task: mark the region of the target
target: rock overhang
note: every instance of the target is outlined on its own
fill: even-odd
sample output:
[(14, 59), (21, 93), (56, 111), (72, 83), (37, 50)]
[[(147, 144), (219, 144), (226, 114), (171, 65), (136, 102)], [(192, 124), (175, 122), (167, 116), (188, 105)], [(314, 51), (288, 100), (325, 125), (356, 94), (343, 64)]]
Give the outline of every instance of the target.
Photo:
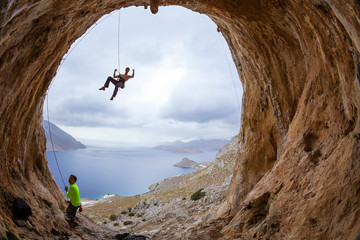
[[(102, 16), (122, 7), (137, 6), (149, 6), (153, 14), (159, 10), (158, 6), (178, 5), (207, 15), (215, 22), (227, 41), (244, 88), (242, 123), (240, 134), (239, 154), (224, 213), (235, 221), (243, 221), (247, 214), (241, 207), (244, 201), (250, 204), (266, 194), (266, 205), (283, 203), (293, 207), (304, 218), (315, 206), (306, 202), (303, 211), (288, 202), (291, 198), (299, 200), (307, 188), (322, 194), (335, 194), (332, 188), (326, 184), (325, 176), (331, 172), (328, 166), (337, 166), (344, 171), (339, 173), (345, 184), (358, 179), (349, 173), (358, 166), (354, 161), (357, 143), (350, 135), (355, 131), (359, 132), (358, 117), (359, 113), (360, 49), (359, 5), (358, 1), (261, 1), (240, 0), (206, 1), (155, 0), (147, 1), (83, 1), (67, 2), (56, 0), (37, 1), (3, 1), (0, 6), (1, 13), (0, 46), (0, 95), (1, 169), (2, 180), (0, 187), (4, 193), (0, 213), (7, 229), (18, 229), (11, 221), (8, 203), (13, 197), (24, 197), (37, 209), (45, 204), (47, 213), (58, 212), (63, 205), (61, 192), (56, 185), (48, 168), (45, 157), (45, 137), (41, 127), (43, 101), (47, 90), (63, 57), (73, 42), (83, 34)], [(336, 236), (341, 233), (330, 219), (317, 212), (316, 226), (329, 225), (334, 229), (327, 236)], [(266, 216), (257, 222), (265, 228), (277, 210), (285, 217), (291, 217), (292, 212), (270, 208)], [(314, 220), (307, 224), (305, 220), (300, 223), (303, 233), (290, 226), (284, 227), (285, 231), (301, 236), (314, 225)], [(42, 213), (33, 220), (39, 223), (39, 234), (45, 236), (49, 228)], [(243, 229), (234, 231), (230, 226), (226, 231), (234, 236), (246, 233), (257, 233), (255, 228), (249, 225)], [(322, 178), (316, 180), (324, 183), (323, 189), (309, 182), (301, 186), (303, 179), (317, 179), (308, 175), (309, 171)], [(355, 187), (339, 185), (337, 189), (346, 189), (345, 196), (353, 192)], [(356, 232), (357, 221), (348, 226), (349, 232)], [(291, 193), (286, 199), (285, 192), (295, 188), (301, 193)], [(331, 201), (323, 198), (318, 204)], [(337, 158), (344, 164), (340, 167), (337, 162)], [(347, 149), (348, 153), (344, 153), (339, 149)], [(331, 149), (337, 149), (341, 154)], [(279, 219), (279, 224), (285, 224)]]

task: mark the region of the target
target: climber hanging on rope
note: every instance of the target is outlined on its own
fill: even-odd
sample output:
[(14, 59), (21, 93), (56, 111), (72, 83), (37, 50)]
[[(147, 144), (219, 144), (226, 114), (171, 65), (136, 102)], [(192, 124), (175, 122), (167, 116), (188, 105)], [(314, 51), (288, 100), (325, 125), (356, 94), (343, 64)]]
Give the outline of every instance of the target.
[(128, 75), (130, 68), (128, 67), (126, 67), (125, 72), (125, 74), (120, 74), (116, 75), (117, 69), (114, 70), (113, 77), (108, 77), (103, 87), (102, 87), (98, 90), (102, 90), (104, 91), (106, 90), (104, 89), (109, 87), (109, 83), (112, 82), (115, 86), (115, 90), (114, 88), (113, 94), (110, 100), (114, 100), (112, 99), (116, 96), (119, 87), (123, 89), (125, 86), (125, 82), (134, 77), (134, 68), (132, 74), (133, 75)]

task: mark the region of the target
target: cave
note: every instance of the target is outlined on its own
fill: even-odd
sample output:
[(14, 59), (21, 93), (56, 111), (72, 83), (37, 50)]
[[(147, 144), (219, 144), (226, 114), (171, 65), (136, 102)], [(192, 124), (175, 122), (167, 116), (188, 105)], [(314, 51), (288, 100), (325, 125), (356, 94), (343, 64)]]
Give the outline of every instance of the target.
[[(56, 184), (47, 166), (45, 154), (45, 136), (42, 126), (43, 105), (46, 93), (64, 56), (74, 41), (81, 36), (101, 17), (117, 9), (132, 6), (143, 7), (156, 14), (161, 6), (178, 5), (206, 15), (215, 23), (227, 42), (244, 88), (238, 157), (225, 203), (219, 206), (216, 217), (210, 224), (193, 228), (187, 239), (358, 239), (360, 235), (360, 189), (359, 136), (360, 128), (358, 120), (360, 102), (360, 2), (356, 0), (268, 0), (201, 0), (185, 1), (181, 0), (77, 1), (44, 0), (40, 1), (24, 0), (5, 0), (0, 2), (0, 45), (0, 115), (1, 146), (0, 151), (0, 190), (0, 236), (5, 236), (5, 231), (11, 231), (27, 240), (49, 237), (52, 228), (68, 229), (61, 211), (65, 206), (65, 198)], [(18, 197), (23, 198), (33, 208), (32, 227), (20, 227), (13, 221), (11, 202)], [(77, 230), (72, 233), (84, 239), (105, 239), (108, 233), (99, 226), (88, 222), (84, 231)]]

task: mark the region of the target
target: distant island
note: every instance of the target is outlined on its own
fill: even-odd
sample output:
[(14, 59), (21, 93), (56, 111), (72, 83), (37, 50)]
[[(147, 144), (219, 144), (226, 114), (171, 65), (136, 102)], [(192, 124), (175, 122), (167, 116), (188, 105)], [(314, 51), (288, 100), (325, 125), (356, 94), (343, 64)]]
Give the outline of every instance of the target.
[[(54, 124), (45, 120), (43, 120), (43, 127), (45, 131), (46, 139), (46, 150), (49, 151), (64, 151), (82, 148), (86, 148), (86, 146), (84, 145), (69, 134), (64, 131)], [(52, 142), (50, 136), (49, 125), (50, 123), (51, 134), (52, 138)], [(54, 146), (51, 146), (53, 141)]]
[(200, 164), (195, 161), (188, 159), (190, 158), (185, 157), (179, 162), (173, 165), (176, 167), (192, 168), (196, 170), (200, 170), (206, 167), (210, 164), (209, 162), (205, 163), (200, 163)]
[(164, 144), (164, 145), (155, 146), (154, 149), (161, 150), (169, 151), (175, 153), (201, 153), (204, 151), (216, 151), (220, 150), (223, 146), (230, 142), (229, 140), (221, 140), (217, 139), (209, 140), (205, 140), (201, 139), (203, 140), (195, 140), (187, 142), (178, 141)]
[(179, 162), (174, 165), (174, 166), (179, 167), (191, 168), (195, 167), (198, 163), (185, 157), (186, 158), (184, 158)]

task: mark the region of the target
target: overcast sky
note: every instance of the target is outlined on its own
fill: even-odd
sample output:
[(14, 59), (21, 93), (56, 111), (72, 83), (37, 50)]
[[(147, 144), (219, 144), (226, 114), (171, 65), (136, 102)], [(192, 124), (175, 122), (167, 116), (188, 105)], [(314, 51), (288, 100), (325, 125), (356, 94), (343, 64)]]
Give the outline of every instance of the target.
[[(104, 16), (92, 30), (77, 44), (60, 67), (48, 93), (48, 100), (50, 120), (64, 130), (86, 145), (107, 146), (154, 146), (163, 142), (180, 140), (185, 141), (200, 139), (229, 139), (238, 133), (240, 126), (240, 116), (238, 102), (241, 107), (242, 89), (241, 84), (227, 45), (221, 34), (217, 32), (216, 26), (207, 16), (179, 7), (161, 7), (156, 15), (151, 14), (150, 10), (142, 7), (121, 9), (120, 20), (120, 69), (122, 73), (127, 66), (135, 70), (135, 78), (129, 80), (124, 89), (119, 89), (116, 99), (109, 101), (114, 88), (112, 84), (106, 91), (99, 91), (99, 89), (118, 66), (118, 25), (119, 11)], [(43, 119), (47, 119), (46, 101)]]

